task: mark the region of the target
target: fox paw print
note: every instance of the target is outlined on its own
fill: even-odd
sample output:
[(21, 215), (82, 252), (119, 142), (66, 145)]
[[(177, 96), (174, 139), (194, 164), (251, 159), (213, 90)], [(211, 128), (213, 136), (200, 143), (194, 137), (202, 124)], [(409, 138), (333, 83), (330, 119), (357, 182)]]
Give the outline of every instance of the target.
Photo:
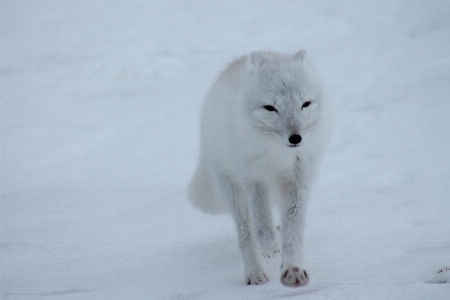
[(299, 287), (307, 285), (309, 281), (309, 277), (307, 273), (304, 269), (295, 266), (291, 266), (284, 270), (281, 275), (281, 283), (286, 286), (291, 287)]

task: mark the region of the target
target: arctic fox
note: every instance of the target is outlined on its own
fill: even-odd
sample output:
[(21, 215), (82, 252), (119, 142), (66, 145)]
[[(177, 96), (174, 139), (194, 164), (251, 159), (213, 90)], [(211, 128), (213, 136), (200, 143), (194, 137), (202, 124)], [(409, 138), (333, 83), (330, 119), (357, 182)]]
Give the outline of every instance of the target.
[[(289, 55), (267, 52), (256, 52), (233, 61), (220, 75), (207, 95), (203, 107), (201, 121), (201, 145), (198, 166), (189, 186), (188, 195), (194, 206), (205, 212), (213, 214), (231, 212), (236, 224), (239, 246), (244, 262), (246, 284), (264, 284), (269, 280), (263, 268), (260, 252), (271, 254), (281, 251), (281, 284), (292, 287), (305, 286), (309, 281), (308, 273), (303, 269), (303, 255), (302, 251), (305, 211), (311, 184), (330, 134), (331, 111), (325, 97), (321, 82), (305, 51), (301, 50), (293, 55)], [(281, 228), (274, 225), (271, 208), (276, 203), (281, 211)]]

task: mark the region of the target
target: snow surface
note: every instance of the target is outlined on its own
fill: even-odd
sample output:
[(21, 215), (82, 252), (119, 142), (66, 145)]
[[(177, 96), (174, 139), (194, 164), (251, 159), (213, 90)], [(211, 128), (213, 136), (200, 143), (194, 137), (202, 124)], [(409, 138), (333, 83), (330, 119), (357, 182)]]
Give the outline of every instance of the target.
[[(57, 299), (160, 299), (183, 300), (206, 299), (450, 299), (450, 2), (368, 1), (36, 1), (1, 1), (1, 297), (5, 299), (40, 299), (49, 295)], [(333, 140), (323, 163), (319, 179), (308, 209), (305, 248), (305, 266), (311, 277), (310, 285), (295, 290), (279, 284), (279, 256), (266, 261), (271, 282), (263, 286), (246, 286), (232, 217), (203, 215), (190, 206), (185, 191), (196, 164), (199, 142), (199, 116), (203, 96), (221, 69), (234, 57), (256, 50), (272, 50), (291, 53), (305, 47), (321, 73), (335, 108), (336, 122)]]

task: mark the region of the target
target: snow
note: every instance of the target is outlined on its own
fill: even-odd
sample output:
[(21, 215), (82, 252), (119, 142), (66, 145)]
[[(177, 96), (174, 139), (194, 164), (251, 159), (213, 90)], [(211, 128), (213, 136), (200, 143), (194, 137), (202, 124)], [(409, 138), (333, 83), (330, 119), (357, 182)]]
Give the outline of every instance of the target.
[[(450, 299), (450, 2), (446, 1), (116, 1), (0, 1), (1, 56), (1, 267), (0, 296), (5, 299), (40, 299), (49, 295), (61, 299), (428, 299)], [(234, 57), (256, 50), (272, 50), (291, 53), (305, 47), (322, 75), (335, 109), (335, 130), (308, 210), (305, 246), (305, 266), (311, 278), (309, 286), (293, 290), (279, 284), (279, 256), (266, 261), (270, 282), (263, 286), (246, 286), (232, 217), (204, 215), (190, 206), (185, 191), (196, 164), (199, 144), (199, 115), (203, 96), (221, 69)]]

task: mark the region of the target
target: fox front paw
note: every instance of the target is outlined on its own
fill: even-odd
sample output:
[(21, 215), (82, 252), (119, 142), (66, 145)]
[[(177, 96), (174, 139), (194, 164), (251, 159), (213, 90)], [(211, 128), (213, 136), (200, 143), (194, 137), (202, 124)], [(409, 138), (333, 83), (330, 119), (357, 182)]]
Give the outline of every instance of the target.
[(309, 277), (307, 273), (304, 269), (295, 266), (291, 266), (283, 270), (281, 274), (281, 283), (286, 286), (291, 287), (299, 287), (307, 285), (309, 281)]
[(256, 271), (252, 273), (247, 277), (247, 285), (260, 285), (264, 284), (268, 282), (268, 278), (266, 274), (262, 271)]

